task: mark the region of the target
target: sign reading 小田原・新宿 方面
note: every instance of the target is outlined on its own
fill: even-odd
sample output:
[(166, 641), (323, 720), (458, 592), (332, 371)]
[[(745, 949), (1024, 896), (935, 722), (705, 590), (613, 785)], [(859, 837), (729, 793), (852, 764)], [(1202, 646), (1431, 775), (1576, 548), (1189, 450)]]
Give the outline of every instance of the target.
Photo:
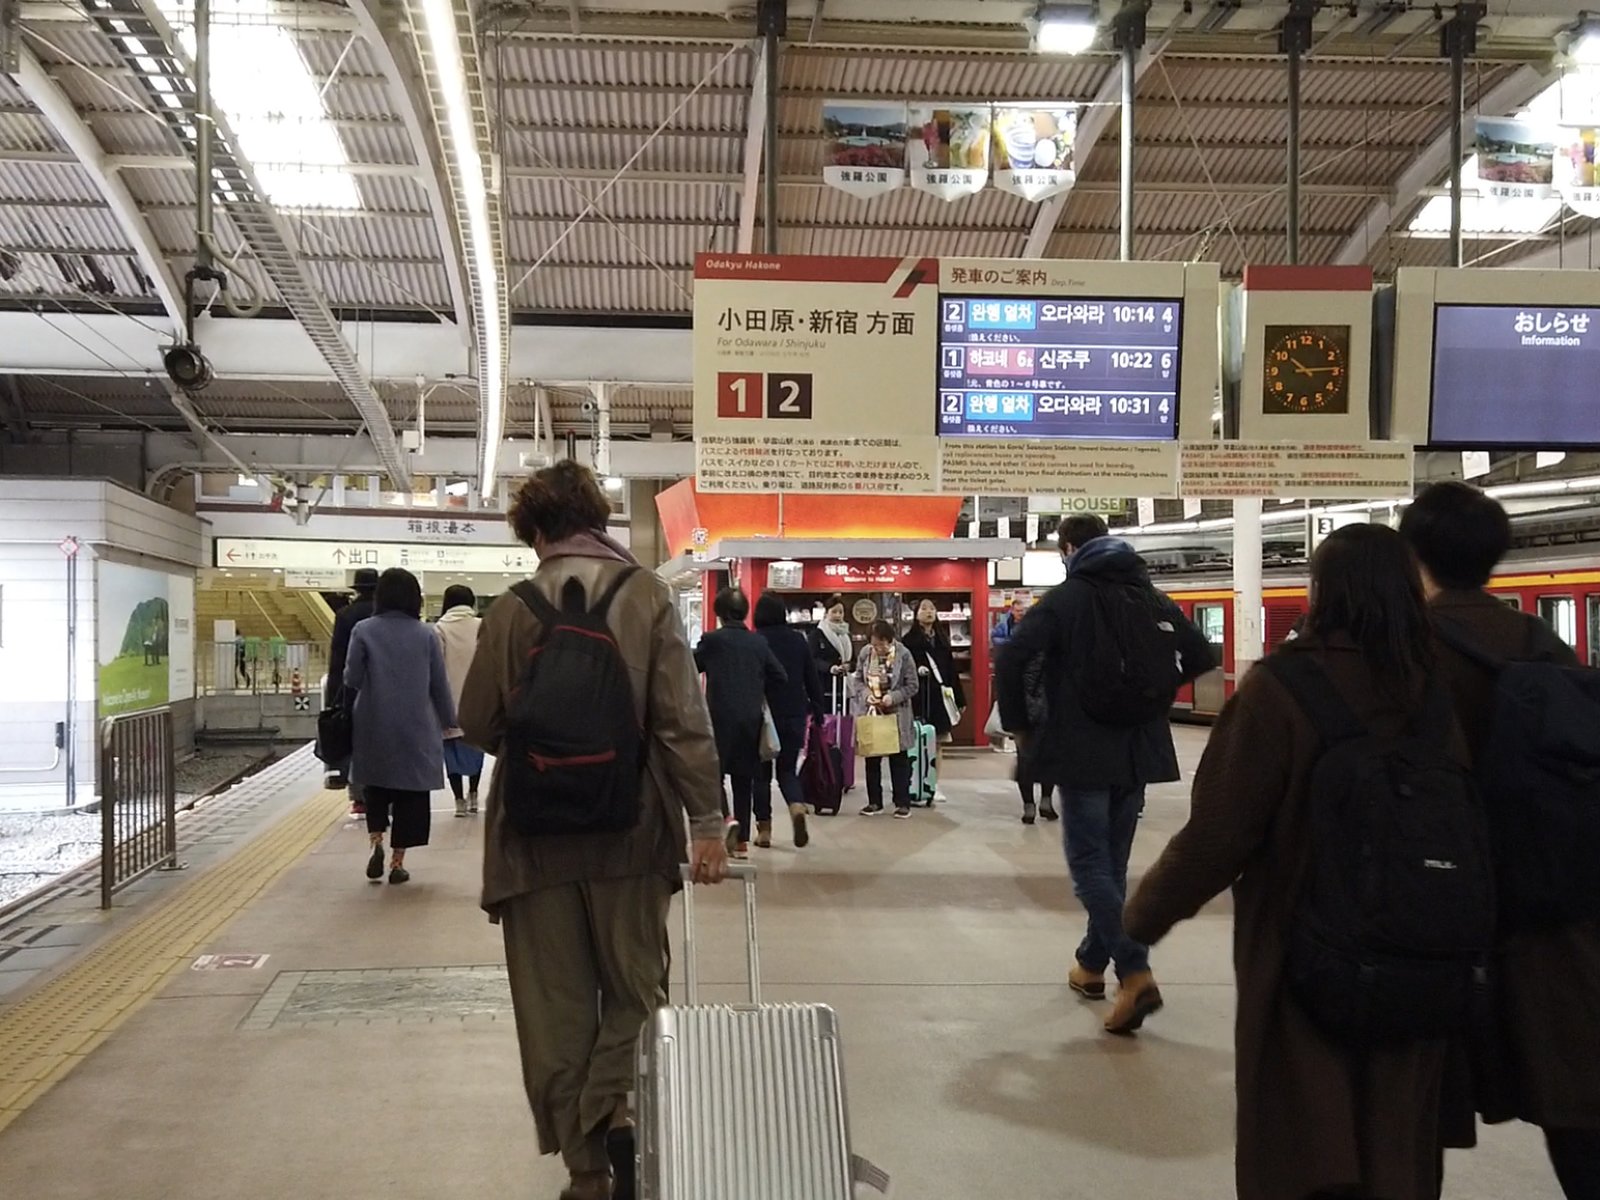
[(1180, 447), (1179, 472), (1181, 494), (1187, 498), (1206, 499), (1263, 498), (1326, 500), (1374, 500), (1410, 498), (1414, 485), (1414, 450), (1410, 444), (1395, 442), (1316, 443), (1287, 442), (1186, 442)]
[(937, 492), (938, 439), (927, 417), (934, 388), (938, 265), (930, 259), (789, 257), (704, 254), (697, 259), (694, 314), (694, 378), (697, 487), (702, 492), (928, 494)]

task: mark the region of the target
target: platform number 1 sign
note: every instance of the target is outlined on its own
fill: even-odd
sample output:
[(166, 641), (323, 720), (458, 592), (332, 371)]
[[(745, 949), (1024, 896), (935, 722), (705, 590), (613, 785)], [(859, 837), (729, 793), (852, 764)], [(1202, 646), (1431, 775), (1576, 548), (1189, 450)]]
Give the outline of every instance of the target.
[(719, 372), (717, 376), (717, 413), (719, 418), (733, 419), (810, 420), (813, 415), (813, 375), (808, 373)]

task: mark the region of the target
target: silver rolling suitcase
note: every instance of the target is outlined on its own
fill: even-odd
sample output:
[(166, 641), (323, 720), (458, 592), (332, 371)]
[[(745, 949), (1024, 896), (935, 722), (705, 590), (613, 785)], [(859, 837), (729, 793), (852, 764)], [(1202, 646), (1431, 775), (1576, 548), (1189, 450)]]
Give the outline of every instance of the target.
[(851, 1156), (836, 1014), (829, 1006), (809, 1004), (761, 1004), (754, 867), (735, 863), (730, 879), (744, 890), (749, 1004), (699, 1005), (694, 932), (694, 886), (686, 882), (683, 893), (686, 1005), (660, 1009), (641, 1035), (636, 1094), (640, 1200), (848, 1200), (863, 1165)]

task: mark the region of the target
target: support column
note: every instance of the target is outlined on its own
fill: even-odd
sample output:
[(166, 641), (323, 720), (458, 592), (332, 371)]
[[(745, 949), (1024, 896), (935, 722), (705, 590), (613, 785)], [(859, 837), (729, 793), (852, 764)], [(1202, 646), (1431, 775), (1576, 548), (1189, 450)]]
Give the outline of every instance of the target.
[(1146, 5), (1138, 0), (1122, 6), (1112, 21), (1113, 45), (1121, 55), (1120, 165), (1119, 170), (1119, 256), (1122, 261), (1132, 261), (1134, 256), (1134, 126), (1139, 57), (1147, 39)]
[(1303, 56), (1311, 46), (1312, 22), (1320, 0), (1292, 0), (1289, 11), (1279, 28), (1280, 50), (1287, 58), (1287, 119), (1286, 206), (1287, 260), (1290, 265), (1300, 264), (1301, 108), (1302, 104), (1301, 69)]
[(1234, 500), (1233, 567), (1235, 599), (1234, 624), (1234, 675), (1237, 686), (1248, 670), (1263, 655), (1262, 600), (1262, 500), (1258, 498)]
[(660, 486), (657, 480), (629, 480), (628, 491), (629, 529), (629, 549), (634, 556), (647, 570), (653, 570), (669, 559), (655, 501)]
[(1463, 125), (1465, 114), (1465, 60), (1476, 52), (1477, 25), (1484, 15), (1486, 7), (1481, 3), (1457, 4), (1454, 16), (1440, 27), (1441, 54), (1450, 62), (1451, 164), (1449, 181), (1451, 266), (1464, 266), (1463, 211), (1463, 171), (1465, 156)]
[(777, 112), (780, 39), (787, 29), (787, 0), (760, 0), (757, 12), (758, 33), (762, 39), (764, 66), (765, 101), (763, 147), (763, 248), (766, 255), (778, 254), (778, 191), (780, 164)]

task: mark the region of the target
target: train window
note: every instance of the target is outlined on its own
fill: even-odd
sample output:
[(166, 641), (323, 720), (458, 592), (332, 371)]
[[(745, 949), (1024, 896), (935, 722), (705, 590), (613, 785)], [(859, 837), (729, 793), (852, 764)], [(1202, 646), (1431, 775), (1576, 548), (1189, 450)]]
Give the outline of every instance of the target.
[(1495, 598), (1513, 610), (1520, 611), (1521, 609), (1520, 597), (1515, 594), (1496, 594)]
[(1600, 595), (1588, 596), (1587, 608), (1588, 657), (1590, 666), (1600, 668)]
[(1569, 646), (1577, 646), (1577, 615), (1575, 598), (1568, 596), (1541, 596), (1537, 600), (1538, 613)]
[(1196, 605), (1194, 612), (1195, 624), (1211, 645), (1221, 647), (1225, 641), (1225, 611), (1222, 605)]

